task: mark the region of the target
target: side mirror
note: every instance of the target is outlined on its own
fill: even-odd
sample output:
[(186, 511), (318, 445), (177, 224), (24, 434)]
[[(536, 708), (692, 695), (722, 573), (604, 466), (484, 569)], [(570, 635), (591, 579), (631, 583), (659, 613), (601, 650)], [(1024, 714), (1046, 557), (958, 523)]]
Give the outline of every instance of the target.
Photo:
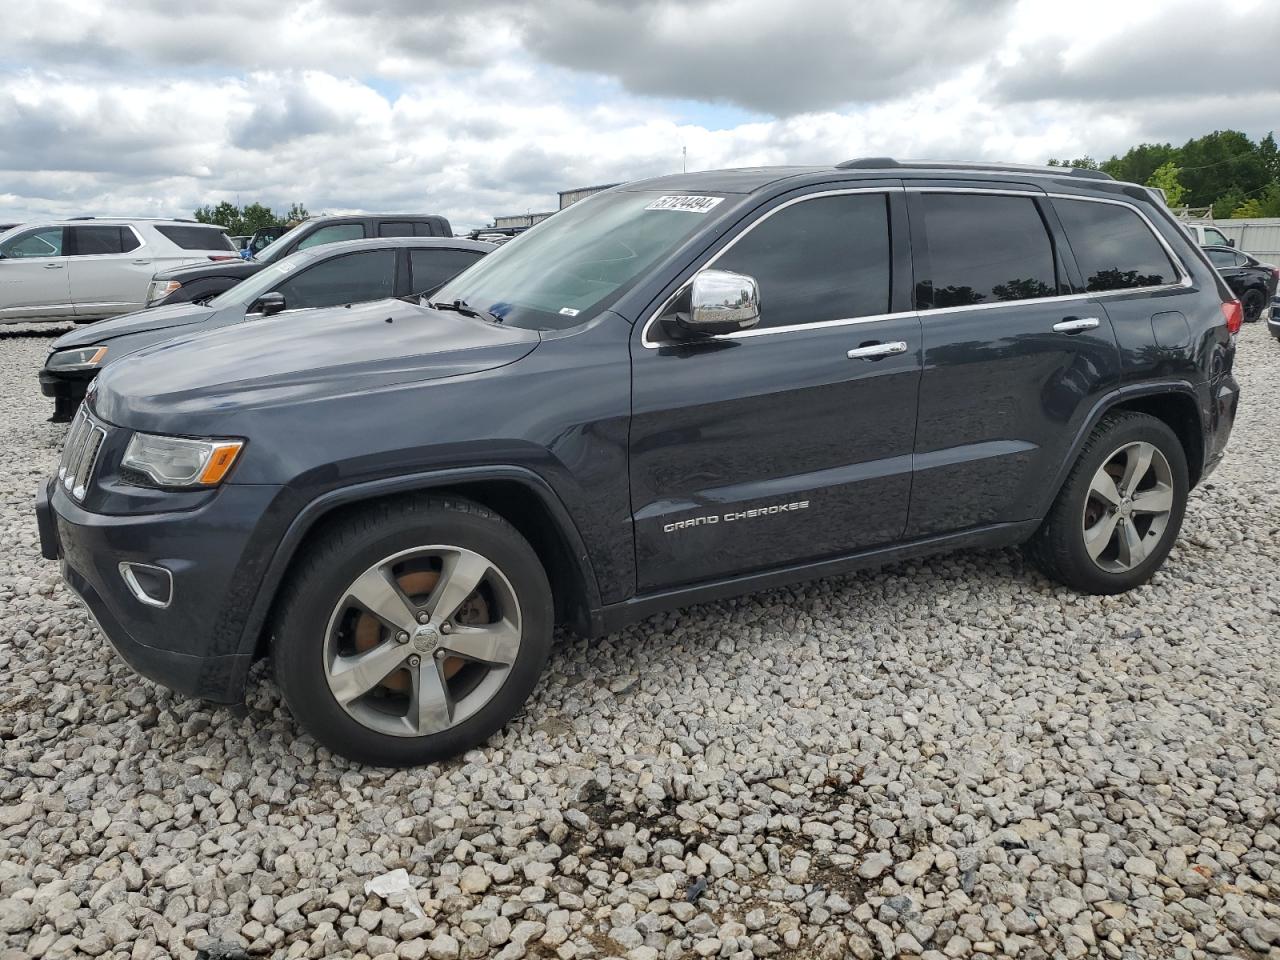
[(690, 305), (688, 314), (678, 314), (675, 322), (684, 333), (699, 336), (713, 336), (736, 332), (754, 327), (760, 319), (760, 297), (757, 281), (752, 277), (723, 270), (705, 269), (694, 276), (690, 291)]
[(282, 294), (277, 291), (262, 294), (248, 312), (260, 312), (265, 318), (277, 314), (286, 309), (286, 301)]
[(1233, 238), (1227, 238), (1227, 245), (1233, 248), (1236, 246), (1236, 240)]

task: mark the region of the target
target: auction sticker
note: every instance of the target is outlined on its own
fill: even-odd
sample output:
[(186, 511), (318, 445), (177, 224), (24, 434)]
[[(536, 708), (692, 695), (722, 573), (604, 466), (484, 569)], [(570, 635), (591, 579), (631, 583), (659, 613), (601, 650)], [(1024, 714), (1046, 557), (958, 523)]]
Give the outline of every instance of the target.
[(672, 210), (704, 214), (709, 211), (722, 201), (724, 197), (683, 195), (666, 195), (656, 199), (646, 206), (645, 210)]

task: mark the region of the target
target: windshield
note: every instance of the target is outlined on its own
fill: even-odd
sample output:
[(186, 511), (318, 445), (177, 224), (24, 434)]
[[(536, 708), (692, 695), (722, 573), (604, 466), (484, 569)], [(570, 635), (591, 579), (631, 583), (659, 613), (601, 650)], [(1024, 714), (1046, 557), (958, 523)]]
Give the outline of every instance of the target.
[(251, 277), (232, 287), (210, 300), (207, 305), (212, 308), (219, 309), (230, 306), (248, 306), (264, 293), (270, 291), (286, 278), (306, 266), (314, 259), (314, 255), (298, 252), (282, 259), (277, 263), (269, 265)]
[(559, 212), (476, 263), (449, 282), (431, 297), (434, 302), (464, 301), (468, 306), (491, 314), (513, 325), (530, 329), (565, 329), (588, 321), (608, 307), (652, 265), (706, 222), (706, 215), (723, 197), (666, 197), (656, 192), (609, 192), (587, 198)]

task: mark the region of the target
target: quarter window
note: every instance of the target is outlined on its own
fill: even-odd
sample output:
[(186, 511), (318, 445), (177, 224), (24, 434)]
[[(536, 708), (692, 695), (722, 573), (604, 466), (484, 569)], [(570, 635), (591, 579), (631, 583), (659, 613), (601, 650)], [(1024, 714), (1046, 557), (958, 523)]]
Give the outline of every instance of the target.
[(394, 295), (395, 250), (375, 250), (330, 258), (298, 273), (276, 288), (284, 297), (286, 309), (323, 307), (381, 299)]
[(156, 231), (183, 250), (228, 250), (234, 252), (237, 248), (224, 231), (213, 227), (196, 226), (156, 225)]
[(888, 313), (891, 275), (887, 197), (883, 194), (860, 193), (816, 198), (789, 205), (758, 224), (716, 261), (713, 267), (754, 277), (760, 289), (761, 307), (760, 328), (796, 325)]
[(1087, 291), (1104, 291), (1157, 286), (1178, 282), (1178, 273), (1164, 249), (1138, 213), (1127, 206), (1103, 202), (1057, 199), (1054, 203), (1072, 250), (1084, 276)]
[(29, 232), (7, 242), (0, 250), (6, 258), (58, 257), (62, 255), (63, 241), (63, 228), (58, 227)]
[(358, 223), (350, 223), (348, 224), (338, 224), (322, 227), (302, 239), (297, 246), (298, 250), (334, 242), (364, 238), (364, 227)]
[(928, 247), (928, 274), (917, 279), (917, 299), (920, 309), (943, 308), (1054, 296), (1059, 292), (1052, 241), (1034, 199), (1027, 197), (933, 193), (919, 195)]
[(1207, 253), (1212, 263), (1217, 267), (1232, 267), (1236, 265), (1236, 258), (1234, 254), (1230, 252), (1219, 250), (1208, 250)]

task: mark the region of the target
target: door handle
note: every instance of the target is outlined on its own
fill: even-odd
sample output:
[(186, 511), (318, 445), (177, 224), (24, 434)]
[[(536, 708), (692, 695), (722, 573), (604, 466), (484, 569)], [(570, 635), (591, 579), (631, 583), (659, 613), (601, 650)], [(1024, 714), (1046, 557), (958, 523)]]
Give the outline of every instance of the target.
[(847, 351), (847, 358), (852, 359), (865, 359), (872, 360), (907, 352), (908, 346), (904, 341), (894, 341), (866, 345)]
[(1101, 321), (1095, 317), (1071, 317), (1054, 324), (1052, 329), (1057, 332), (1072, 334), (1081, 332), (1099, 327)]
[(136, 259), (131, 262), (136, 265), (149, 265), (153, 262), (148, 259)]
[(63, 264), (59, 263), (48, 263), (44, 264), (44, 269), (63, 269)]

